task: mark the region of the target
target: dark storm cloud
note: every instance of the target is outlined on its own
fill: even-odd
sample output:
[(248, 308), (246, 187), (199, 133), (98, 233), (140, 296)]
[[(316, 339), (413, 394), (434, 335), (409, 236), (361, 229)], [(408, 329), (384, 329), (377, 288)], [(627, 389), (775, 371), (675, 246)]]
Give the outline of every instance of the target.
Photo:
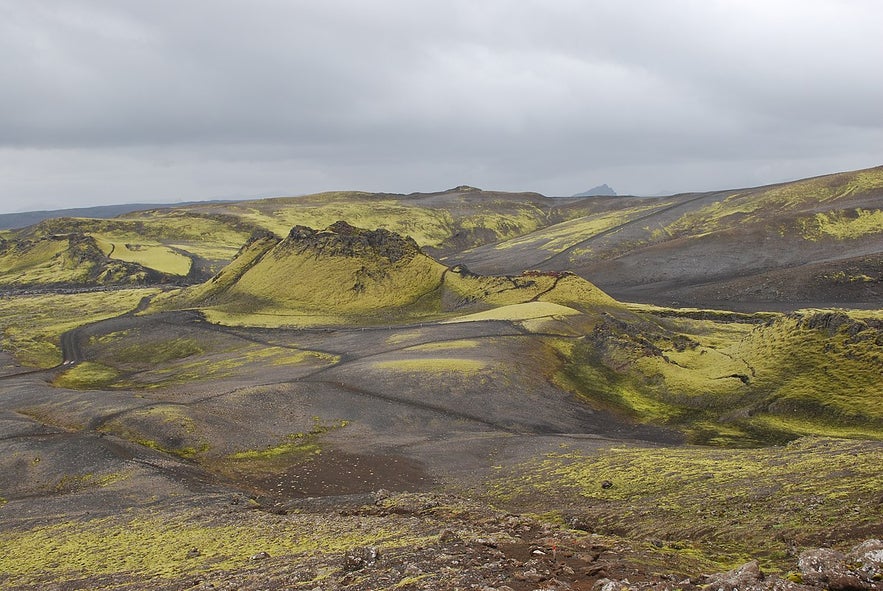
[(401, 191), (437, 189), (466, 182), (488, 187), (568, 194), (605, 181), (622, 192), (646, 193), (752, 184), (879, 164), (883, 138), (883, 88), (876, 73), (883, 56), (878, 36), (883, 10), (876, 1), (786, 2), (382, 1), (66, 1), (0, 1), (0, 197), (6, 210), (137, 199), (179, 199), (297, 193), (336, 188)]

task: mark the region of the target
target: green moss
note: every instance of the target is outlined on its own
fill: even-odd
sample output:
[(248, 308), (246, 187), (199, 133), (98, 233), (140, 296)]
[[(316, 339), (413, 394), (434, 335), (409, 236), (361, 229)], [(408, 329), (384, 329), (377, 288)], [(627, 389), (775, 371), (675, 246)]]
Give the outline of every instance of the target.
[(188, 407), (171, 404), (158, 404), (150, 407), (134, 409), (114, 419), (102, 426), (101, 430), (157, 451), (187, 459), (194, 459), (205, 454), (211, 449), (199, 429), (199, 424), (193, 418)]
[(155, 289), (133, 289), (75, 294), (55, 294), (0, 297), (0, 327), (3, 337), (3, 349), (13, 354), (19, 363), (37, 367), (51, 367), (61, 362), (60, 339), (62, 333), (85, 324), (117, 316), (135, 308), (142, 298), (152, 296), (159, 292)]
[(883, 232), (883, 209), (868, 210), (859, 208), (851, 211), (834, 211), (823, 213), (818, 213), (811, 217), (799, 219), (797, 223), (800, 232), (806, 239), (815, 241), (825, 238), (832, 238), (838, 240), (853, 240)]
[(100, 237), (97, 239), (99, 246), (107, 257), (119, 260), (136, 263), (148, 268), (172, 275), (185, 276), (191, 271), (192, 261), (189, 257), (176, 250), (160, 244), (146, 242), (141, 239), (138, 243), (122, 242), (109, 242)]
[(180, 337), (157, 342), (145, 342), (114, 348), (111, 352), (110, 359), (119, 363), (133, 363), (151, 365), (155, 365), (183, 359), (204, 353), (204, 349), (194, 338)]
[(118, 371), (101, 363), (91, 362), (84, 362), (76, 365), (60, 374), (53, 380), (52, 384), (57, 387), (80, 390), (97, 389), (103, 389), (114, 383), (120, 375)]
[(316, 455), (322, 452), (318, 437), (330, 431), (344, 428), (350, 423), (345, 420), (338, 420), (328, 424), (324, 423), (319, 417), (314, 417), (314, 426), (309, 432), (289, 434), (282, 443), (259, 450), (247, 450), (230, 454), (227, 458), (234, 461), (243, 460), (272, 460), (284, 456), (306, 456)]
[[(238, 568), (248, 565), (250, 556), (262, 550), (274, 557), (286, 557), (291, 559), (316, 553), (333, 553), (367, 545), (390, 549), (418, 543), (419, 539), (386, 520), (362, 518), (358, 526), (343, 531), (340, 525), (308, 516), (275, 516), (259, 512), (251, 512), (219, 521), (214, 516), (188, 512), (170, 516), (155, 516), (141, 511), (116, 518), (75, 521), (38, 528), (0, 533), (0, 542), (4, 547), (27, 548), (25, 553), (1, 553), (0, 570), (21, 584), (36, 583), (48, 577), (57, 580), (118, 573), (148, 578), (172, 579), (181, 575)], [(187, 554), (194, 548), (199, 549), (198, 555)]]
[(99, 474), (91, 473), (65, 476), (55, 483), (53, 487), (53, 492), (58, 493), (66, 493), (84, 490), (91, 488), (103, 488), (125, 480), (132, 476), (130, 471)]
[[(835, 210), (838, 200), (878, 190), (883, 186), (883, 170), (879, 168), (843, 173), (798, 181), (768, 188), (763, 188), (735, 193), (725, 199), (689, 213), (667, 226), (666, 230), (674, 235), (685, 234), (697, 235), (718, 230), (732, 224), (734, 220), (744, 223), (758, 222), (763, 224), (769, 217), (771, 212), (816, 210), (820, 207), (830, 207), (832, 212), (819, 214), (819, 218), (802, 218), (798, 223), (796, 233), (805, 237), (825, 235), (844, 238), (856, 237), (880, 231), (877, 210), (860, 214), (855, 219)], [(787, 235), (790, 229), (779, 229), (782, 234)]]
[(555, 378), (558, 384), (584, 398), (588, 404), (621, 412), (638, 421), (675, 426), (696, 443), (723, 445), (751, 445), (779, 443), (804, 435), (851, 436), (883, 439), (883, 415), (876, 392), (883, 391), (883, 353), (877, 343), (880, 338), (879, 320), (871, 313), (854, 314), (840, 311), (807, 311), (771, 320), (766, 315), (748, 323), (741, 318), (706, 320), (666, 316), (650, 310), (642, 319), (620, 320), (609, 316), (576, 346), (566, 345), (560, 349), (565, 362)]
[(486, 367), (486, 362), (467, 358), (418, 358), (416, 359), (403, 359), (373, 362), (372, 366), (377, 369), (406, 372), (423, 373), (446, 373), (450, 372), (471, 375), (476, 374)]
[(880, 523), (883, 509), (876, 501), (883, 481), (883, 464), (879, 463), (880, 444), (806, 437), (784, 447), (745, 450), (686, 447), (643, 447), (623, 444), (589, 452), (565, 450), (505, 471), (490, 486), (491, 495), (504, 503), (525, 504), (544, 511), (564, 506), (579, 521), (596, 532), (670, 541), (690, 540), (693, 547), (725, 568), (756, 556), (775, 569), (790, 564), (789, 546), (835, 545), (846, 546), (856, 543), (864, 528)]

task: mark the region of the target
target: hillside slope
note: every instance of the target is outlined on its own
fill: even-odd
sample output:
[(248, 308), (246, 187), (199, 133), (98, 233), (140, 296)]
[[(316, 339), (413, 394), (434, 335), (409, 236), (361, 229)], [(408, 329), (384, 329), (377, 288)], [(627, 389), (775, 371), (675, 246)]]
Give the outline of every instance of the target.
[(619, 299), (654, 302), (720, 306), (735, 303), (761, 309), (766, 304), (829, 304), (878, 306), (883, 299), (883, 166), (765, 187), (700, 194), (686, 194), (663, 199), (623, 203), (620, 209), (592, 214), (547, 227), (515, 239), (470, 250), (451, 257), (481, 272), (509, 272), (524, 263), (545, 270), (568, 269), (588, 278)]
[(166, 309), (196, 308), (204, 311), (216, 321), (258, 325), (377, 324), (445, 318), (452, 315), (485, 311), (497, 307), (541, 301), (579, 307), (594, 305), (620, 306), (615, 301), (588, 282), (572, 274), (529, 272), (511, 276), (483, 276), (474, 274), (464, 267), (449, 269), (424, 253), (413, 239), (382, 229), (364, 230), (339, 220), (322, 231), (296, 225), (282, 241), (269, 233), (256, 235), (240, 251), (233, 261), (207, 282), (157, 300), (157, 306)]
[[(411, 237), (419, 248), (451, 268), (461, 264), (483, 275), (515, 275), (527, 270), (574, 272), (621, 300), (669, 305), (767, 309), (819, 306), (878, 307), (883, 299), (883, 166), (758, 188), (646, 198), (624, 197), (550, 198), (534, 193), (507, 193), (481, 190), (466, 186), (434, 193), (395, 194), (343, 192), (239, 202), (204, 203), (129, 213), (111, 220), (72, 218), (54, 219), (3, 234), (8, 244), (0, 284), (21, 283), (53, 285), (81, 281), (92, 272), (51, 272), (40, 259), (24, 254), (23, 245), (60, 235), (77, 234), (94, 239), (103, 255), (115, 263), (133, 263), (180, 283), (197, 284), (216, 274), (252, 235), (269, 233), (282, 239), (293, 226), (325, 228), (342, 219), (355, 226), (375, 228)], [(126, 273), (105, 273), (87, 281), (87, 285), (129, 283)]]

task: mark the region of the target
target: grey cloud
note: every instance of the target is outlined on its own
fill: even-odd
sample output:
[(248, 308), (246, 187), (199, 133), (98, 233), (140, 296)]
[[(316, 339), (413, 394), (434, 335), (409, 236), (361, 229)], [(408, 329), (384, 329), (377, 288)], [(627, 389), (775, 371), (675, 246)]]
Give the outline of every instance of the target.
[[(2, 208), (20, 207), (22, 195), (48, 203), (60, 196), (84, 202), (118, 199), (129, 181), (128, 195), (139, 200), (305, 192), (344, 186), (380, 190), (428, 190), (466, 182), (491, 187), (567, 194), (606, 181), (620, 192), (647, 193), (767, 182), (877, 164), (883, 145), (883, 87), (874, 73), (883, 59), (877, 28), (883, 20), (883, 7), (874, 1), (746, 2), (482, 1), (200, 1), (73, 0), (68, 2), (0, 0), (0, 143), (9, 173), (0, 178)], [(101, 162), (114, 162), (123, 175), (101, 169)], [(80, 163), (76, 174), (63, 162)]]

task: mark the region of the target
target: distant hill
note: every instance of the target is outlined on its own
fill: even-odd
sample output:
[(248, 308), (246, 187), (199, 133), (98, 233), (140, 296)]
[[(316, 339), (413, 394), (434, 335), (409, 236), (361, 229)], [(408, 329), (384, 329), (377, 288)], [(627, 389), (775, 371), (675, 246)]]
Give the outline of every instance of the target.
[[(0, 287), (70, 284), (112, 285), (159, 281), (193, 285), (207, 280), (232, 261), (249, 237), (263, 233), (281, 241), (296, 226), (323, 229), (343, 220), (354, 227), (384, 230), (412, 239), (422, 252), (450, 269), (462, 264), (478, 274), (518, 276), (524, 271), (573, 272), (621, 301), (736, 309), (790, 309), (815, 306), (880, 307), (883, 300), (883, 166), (761, 187), (675, 195), (650, 199), (630, 196), (551, 198), (532, 192), (515, 193), (481, 190), (466, 185), (434, 193), (391, 194), (350, 191), (236, 202), (202, 202), (130, 212), (111, 219), (72, 217), (46, 220), (22, 229), (4, 231)], [(94, 270), (83, 273), (71, 266), (83, 257), (65, 254), (61, 237), (93, 238), (101, 255), (87, 257)], [(117, 262), (135, 263), (144, 269), (118, 267)], [(116, 265), (111, 273), (103, 270), (105, 264)]]
[(105, 219), (112, 218), (132, 212), (153, 209), (179, 207), (199, 203), (224, 203), (225, 201), (216, 200), (205, 202), (183, 202), (172, 204), (152, 204), (138, 203), (52, 210), (45, 210), (0, 214), (0, 230), (22, 228), (35, 224), (47, 219), (64, 217)]
[(787, 308), (810, 306), (880, 307), (883, 302), (883, 166), (755, 188), (684, 194), (652, 199), (594, 198), (600, 209), (582, 217), (550, 225), (509, 241), (475, 248), (457, 255), (457, 259), (479, 272), (509, 273), (519, 268), (572, 271), (588, 279), (617, 299), (683, 306), (766, 309), (783, 305)]
[(574, 194), (573, 197), (607, 196), (617, 196), (617, 194), (611, 187), (606, 184), (602, 184), (580, 193)]

